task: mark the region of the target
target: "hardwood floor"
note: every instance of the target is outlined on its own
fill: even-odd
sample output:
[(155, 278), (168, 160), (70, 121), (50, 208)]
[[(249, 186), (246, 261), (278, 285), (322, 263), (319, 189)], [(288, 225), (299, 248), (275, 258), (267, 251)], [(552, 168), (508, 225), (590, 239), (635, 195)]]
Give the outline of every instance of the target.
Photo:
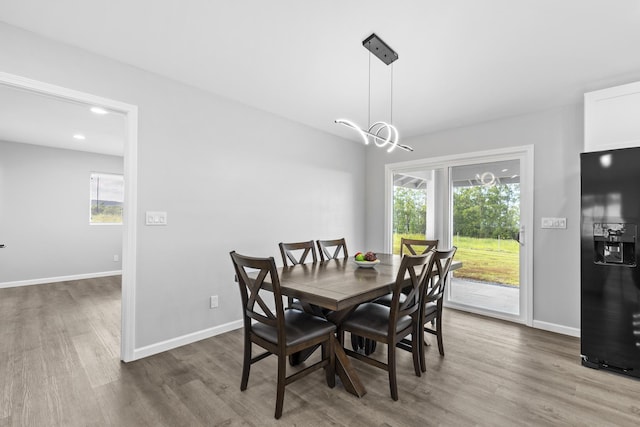
[[(410, 353), (399, 351), (398, 362), (399, 402), (391, 401), (386, 373), (357, 361), (353, 362), (368, 392), (361, 400), (347, 393), (339, 382), (334, 389), (327, 388), (322, 371), (287, 386), (282, 419), (274, 421), (276, 359), (268, 358), (252, 367), (247, 391), (240, 392), (242, 333), (241, 329), (128, 364), (119, 362), (120, 300), (120, 277), (112, 277), (0, 290), (0, 426), (207, 426), (324, 425), (347, 426), (415, 426), (422, 425), (471, 426), (555, 425), (640, 426), (640, 381), (580, 366), (578, 339), (451, 310), (445, 310), (445, 358), (439, 356), (436, 344), (427, 348), (427, 374), (420, 378), (414, 376)], [(377, 354), (384, 358), (384, 346), (378, 346)]]

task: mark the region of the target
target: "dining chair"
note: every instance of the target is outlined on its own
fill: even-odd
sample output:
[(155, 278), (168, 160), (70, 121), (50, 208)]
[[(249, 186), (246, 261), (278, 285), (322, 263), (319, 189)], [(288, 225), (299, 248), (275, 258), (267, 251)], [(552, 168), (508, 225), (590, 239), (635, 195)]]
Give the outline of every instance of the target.
[(312, 261), (317, 263), (317, 257), (315, 247), (313, 240), (304, 242), (286, 243), (279, 243), (280, 250), (284, 266), (288, 266), (288, 260), (293, 265), (304, 264), (306, 260), (307, 256), (311, 255)]
[[(401, 238), (400, 252), (400, 256), (402, 256), (407, 252), (412, 255), (425, 254), (437, 248), (438, 240), (432, 240), (410, 239), (404, 238)], [(391, 293), (379, 298), (375, 302), (389, 306), (391, 302), (392, 293)], [(400, 298), (403, 298), (402, 294)]]
[[(293, 265), (304, 264), (308, 256), (311, 255), (312, 263), (317, 263), (317, 257), (315, 247), (313, 240), (304, 242), (284, 243), (279, 243), (279, 247), (283, 262), (284, 267), (289, 267), (289, 262)], [(302, 306), (299, 301), (291, 297), (288, 297), (288, 308), (298, 308), (302, 309)]]
[[(244, 256), (232, 251), (230, 254), (240, 289), (243, 310), (244, 332), (244, 353), (241, 383), (240, 390), (246, 390), (251, 365), (273, 354), (278, 358), (275, 419), (280, 418), (282, 414), (285, 386), (320, 368), (325, 368), (326, 382), (331, 389), (335, 386), (335, 360), (333, 344), (336, 327), (331, 322), (296, 309), (284, 310), (278, 275), (273, 257), (259, 258)], [(322, 345), (322, 355), (321, 360), (287, 377), (286, 360), (289, 355), (317, 345)], [(264, 352), (252, 358), (252, 347), (253, 343), (263, 348)], [(263, 295), (272, 295), (273, 301), (265, 301)], [(275, 307), (275, 311), (270, 307)]]
[[(442, 331), (442, 318), (444, 294), (446, 285), (449, 279), (450, 268), (458, 247), (453, 246), (450, 250), (438, 250), (434, 252), (433, 259), (433, 267), (431, 268), (425, 291), (422, 296), (423, 301), (421, 305), (421, 324), (425, 332), (435, 335), (437, 339), (440, 356), (444, 356), (443, 338)], [(420, 338), (422, 342), (420, 346), (421, 371), (426, 372), (425, 344), (424, 333), (420, 333)], [(427, 327), (428, 323), (432, 327)]]
[[(414, 346), (412, 341), (413, 335), (410, 337), (405, 337), (398, 342), (396, 346), (401, 349), (413, 352)], [(434, 270), (435, 255), (435, 250), (433, 247), (432, 249), (419, 255), (426, 255), (428, 258), (426, 269), (427, 272), (431, 272)], [(374, 303), (383, 305), (387, 307), (391, 307), (393, 301), (394, 293), (392, 292), (374, 300)], [(412, 289), (411, 285), (401, 290), (399, 297), (400, 303), (404, 303), (408, 294)], [(363, 346), (365, 354), (372, 353), (375, 351), (375, 343), (367, 343), (366, 339)], [(430, 277), (428, 273), (426, 278), (425, 276), (425, 288), (423, 288), (423, 292), (425, 291)], [(352, 342), (352, 347), (357, 350), (356, 346), (360, 347), (360, 342)]]
[[(317, 240), (318, 251), (320, 255), (321, 261), (332, 259), (338, 259), (341, 251), (344, 259), (348, 258), (348, 254), (346, 242), (344, 238), (339, 239), (329, 240)], [(328, 250), (331, 248), (335, 248), (332, 253)]]
[(404, 255), (406, 251), (409, 254), (415, 255), (419, 253), (423, 254), (437, 247), (439, 241), (437, 240), (407, 239), (409, 238), (401, 238), (400, 252), (400, 256)]
[[(345, 352), (350, 356), (388, 372), (391, 396), (393, 400), (398, 400), (396, 365), (396, 344), (409, 335), (418, 336), (422, 328), (420, 310), (421, 297), (429, 274), (427, 269), (431, 253), (419, 255), (405, 255), (402, 259), (393, 289), (392, 303), (389, 307), (371, 302), (359, 305), (343, 322), (338, 325), (338, 339), (340, 344), (344, 344), (344, 333), (348, 332), (387, 345), (387, 362), (385, 363), (361, 353), (345, 348)], [(413, 363), (416, 376), (421, 376), (420, 353), (420, 340), (413, 340)], [(400, 300), (401, 290), (406, 287), (411, 288), (402, 302)]]

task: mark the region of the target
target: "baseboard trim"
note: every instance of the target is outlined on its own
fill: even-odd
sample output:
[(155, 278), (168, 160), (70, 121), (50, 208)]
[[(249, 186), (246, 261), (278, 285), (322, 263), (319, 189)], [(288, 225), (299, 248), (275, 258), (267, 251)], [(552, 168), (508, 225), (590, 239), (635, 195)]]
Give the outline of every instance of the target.
[(120, 275), (122, 274), (122, 270), (117, 270), (115, 271), (89, 273), (74, 275), (44, 278), (25, 280), (21, 281), (7, 282), (0, 283), (0, 289), (6, 288), (35, 285), (45, 284), (75, 280), (79, 280)]
[(549, 331), (575, 337), (580, 337), (580, 328), (575, 328), (569, 327), (562, 325), (540, 321), (534, 320), (533, 323), (533, 327), (535, 328)]
[(181, 336), (139, 348), (134, 350), (133, 360), (136, 360), (157, 354), (179, 347), (231, 331), (238, 329), (243, 327), (243, 320), (238, 320), (232, 322)]

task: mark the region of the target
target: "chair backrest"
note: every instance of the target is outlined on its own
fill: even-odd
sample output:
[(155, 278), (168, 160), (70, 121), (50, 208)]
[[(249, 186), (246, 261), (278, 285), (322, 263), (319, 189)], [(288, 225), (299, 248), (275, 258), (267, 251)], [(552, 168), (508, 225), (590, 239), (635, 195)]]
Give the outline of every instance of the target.
[(430, 270), (429, 281), (425, 293), (425, 303), (437, 301), (441, 305), (444, 294), (445, 288), (453, 259), (458, 248), (454, 246), (448, 250), (435, 250), (433, 258), (433, 266)]
[[(233, 263), (240, 289), (243, 308), (244, 327), (250, 331), (253, 320), (278, 329), (278, 344), (285, 345), (284, 314), (279, 278), (274, 258), (260, 258), (244, 256), (232, 251), (230, 255)], [(263, 292), (264, 295), (270, 295), (274, 298), (275, 314), (259, 292), (264, 289), (272, 292)], [(264, 288), (266, 284), (270, 285), (268, 289)]]
[[(322, 261), (329, 259), (338, 259), (340, 251), (342, 250), (344, 259), (348, 258), (348, 253), (345, 238), (339, 238), (341, 239), (327, 240), (317, 240), (317, 245), (320, 256)], [(329, 251), (329, 248), (334, 248), (333, 253)]]
[[(315, 247), (313, 240), (305, 242), (285, 243), (279, 243), (279, 246), (284, 266), (288, 266), (288, 261), (290, 261), (292, 265), (303, 264), (309, 254), (311, 254), (313, 262), (317, 262)], [(297, 259), (295, 254), (300, 252), (299, 251), (303, 251)]]
[[(428, 281), (430, 268), (434, 265), (432, 260), (435, 251), (431, 251), (424, 254), (414, 255), (404, 255), (399, 269), (397, 274), (392, 296), (389, 326), (389, 335), (395, 332), (397, 320), (403, 316), (410, 315), (418, 315), (421, 302), (425, 291), (425, 287)], [(406, 295), (405, 301), (401, 302), (400, 297), (401, 293)]]
[[(413, 255), (422, 254), (426, 253), (435, 248), (437, 248), (438, 240), (429, 240), (413, 239), (401, 238), (400, 253), (401, 257), (406, 252)], [(415, 250), (418, 248), (418, 251)]]

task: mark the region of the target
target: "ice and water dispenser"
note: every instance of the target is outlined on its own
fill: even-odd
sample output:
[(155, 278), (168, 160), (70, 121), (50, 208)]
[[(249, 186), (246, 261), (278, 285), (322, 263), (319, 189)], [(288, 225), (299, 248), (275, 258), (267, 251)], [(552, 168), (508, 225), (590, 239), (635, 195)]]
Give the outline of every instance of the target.
[(596, 264), (615, 265), (631, 267), (636, 267), (636, 243), (637, 229), (636, 224), (624, 223), (595, 223), (593, 227), (593, 235), (595, 255), (594, 261)]

